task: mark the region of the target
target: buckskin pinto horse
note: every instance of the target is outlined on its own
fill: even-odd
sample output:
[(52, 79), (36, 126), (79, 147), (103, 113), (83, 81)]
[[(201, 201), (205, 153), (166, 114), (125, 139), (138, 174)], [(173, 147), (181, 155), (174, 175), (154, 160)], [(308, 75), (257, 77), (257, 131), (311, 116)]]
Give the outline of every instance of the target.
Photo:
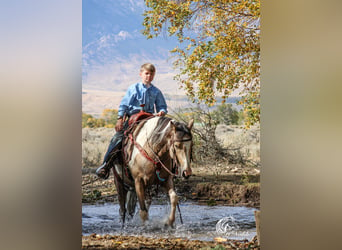
[(113, 165), (114, 179), (118, 195), (120, 206), (120, 214), (123, 228), (126, 215), (126, 201), (128, 196), (127, 208), (130, 215), (134, 216), (135, 202), (133, 200), (134, 208), (130, 199), (135, 199), (134, 189), (136, 193), (140, 207), (140, 217), (144, 223), (148, 218), (148, 210), (151, 203), (151, 197), (147, 197), (147, 205), (145, 202), (148, 191), (153, 185), (160, 185), (169, 195), (171, 206), (171, 210), (166, 225), (173, 226), (175, 219), (175, 213), (178, 202), (178, 198), (174, 189), (173, 177), (177, 174), (187, 179), (192, 173), (190, 165), (192, 146), (192, 138), (191, 129), (193, 125), (193, 120), (189, 121), (188, 125), (178, 122), (166, 117), (151, 116), (140, 114), (143, 119), (130, 125), (126, 131), (122, 149), (121, 160), (115, 160)]

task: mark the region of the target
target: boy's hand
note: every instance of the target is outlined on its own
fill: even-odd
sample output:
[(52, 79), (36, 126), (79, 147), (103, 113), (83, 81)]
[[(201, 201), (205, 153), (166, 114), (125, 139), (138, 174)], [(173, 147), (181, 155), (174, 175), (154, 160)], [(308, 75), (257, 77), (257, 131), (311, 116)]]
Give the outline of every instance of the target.
[(117, 132), (123, 129), (123, 119), (121, 118), (120, 117), (117, 121), (115, 128), (116, 132)]
[(159, 111), (161, 112), (157, 113), (157, 116), (165, 116), (165, 112), (163, 111)]

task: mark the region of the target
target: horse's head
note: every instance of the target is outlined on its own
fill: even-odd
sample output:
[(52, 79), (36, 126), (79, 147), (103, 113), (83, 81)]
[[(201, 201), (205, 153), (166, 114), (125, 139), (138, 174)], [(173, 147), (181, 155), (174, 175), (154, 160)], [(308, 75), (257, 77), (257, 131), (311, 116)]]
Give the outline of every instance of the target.
[(190, 120), (188, 125), (174, 121), (171, 122), (172, 133), (170, 143), (171, 143), (170, 148), (170, 156), (176, 163), (180, 167), (179, 174), (185, 178), (189, 178), (192, 172), (190, 165), (192, 149), (192, 138), (191, 129), (193, 125), (193, 120)]

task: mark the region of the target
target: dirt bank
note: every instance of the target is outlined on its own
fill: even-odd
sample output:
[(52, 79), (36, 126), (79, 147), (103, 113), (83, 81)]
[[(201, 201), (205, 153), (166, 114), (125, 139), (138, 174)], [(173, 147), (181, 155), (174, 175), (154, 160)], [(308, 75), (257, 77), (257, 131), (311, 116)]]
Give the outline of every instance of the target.
[[(181, 179), (180, 178), (175, 180), (175, 188), (180, 198), (180, 202), (188, 200), (208, 205), (212, 205), (221, 204), (235, 206), (247, 206), (259, 208), (260, 206), (260, 176), (257, 169), (238, 166), (228, 166), (229, 171), (214, 175), (212, 170), (209, 166), (193, 168), (194, 175), (187, 180)], [(85, 203), (108, 202), (117, 202), (117, 195), (112, 174), (111, 175), (108, 180), (100, 180), (92, 173), (88, 173), (82, 175), (82, 202)]]

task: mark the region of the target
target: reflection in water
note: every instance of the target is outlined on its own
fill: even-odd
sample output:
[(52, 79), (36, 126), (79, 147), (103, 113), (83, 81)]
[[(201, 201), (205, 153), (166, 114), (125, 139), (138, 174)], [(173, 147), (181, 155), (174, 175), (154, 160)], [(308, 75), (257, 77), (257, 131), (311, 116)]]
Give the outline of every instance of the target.
[(216, 237), (223, 237), (231, 239), (246, 239), (251, 240), (256, 234), (254, 215), (254, 208), (221, 206), (214, 206), (210, 207), (206, 206), (188, 203), (179, 204), (184, 224), (181, 224), (178, 210), (176, 214), (175, 228), (165, 228), (164, 223), (168, 218), (170, 206), (166, 205), (151, 205), (149, 212), (149, 220), (143, 225), (137, 211), (131, 221), (126, 222), (125, 228), (121, 230), (121, 225), (119, 213), (119, 205), (107, 203), (103, 205), (82, 205), (82, 230), (84, 235), (95, 233), (98, 234), (129, 235), (133, 236), (138, 235), (150, 237), (179, 237), (200, 240), (212, 240)]

